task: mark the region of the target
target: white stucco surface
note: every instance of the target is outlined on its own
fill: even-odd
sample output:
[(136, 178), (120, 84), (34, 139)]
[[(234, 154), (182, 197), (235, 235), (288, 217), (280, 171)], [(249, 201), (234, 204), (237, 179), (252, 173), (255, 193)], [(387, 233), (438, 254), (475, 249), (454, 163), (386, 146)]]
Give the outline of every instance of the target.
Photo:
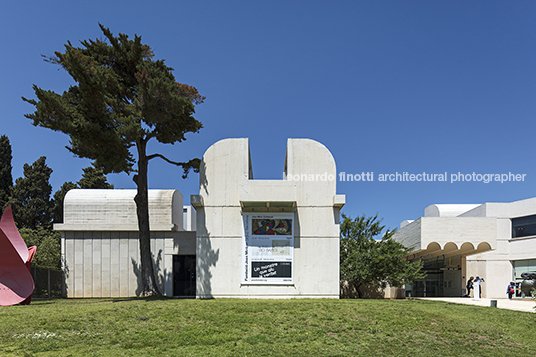
[(430, 205), (425, 210), (425, 216), (409, 223), (405, 220), (393, 238), (414, 250), (410, 258), (431, 257), (443, 255), (448, 258), (457, 254), (462, 257), (461, 276), (463, 283), (471, 276), (480, 276), (486, 280), (482, 285), (482, 296), (489, 298), (504, 298), (506, 286), (513, 278), (513, 261), (536, 259), (536, 236), (512, 238), (512, 218), (536, 215), (536, 197), (524, 200), (505, 203), (486, 203), (478, 205)]
[(425, 208), (425, 217), (455, 217), (460, 215), (463, 213), (473, 209), (479, 206), (478, 204), (434, 204)]

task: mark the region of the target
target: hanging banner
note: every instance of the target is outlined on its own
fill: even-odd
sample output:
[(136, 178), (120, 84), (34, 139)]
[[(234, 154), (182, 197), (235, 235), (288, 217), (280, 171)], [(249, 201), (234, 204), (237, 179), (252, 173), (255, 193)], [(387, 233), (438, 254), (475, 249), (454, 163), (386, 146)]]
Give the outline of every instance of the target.
[(270, 214), (243, 214), (244, 230), (242, 267), (243, 265), (243, 282), (261, 282), (271, 283), (276, 282), (292, 283), (294, 239), (293, 228), (294, 230), (294, 213), (276, 214)]

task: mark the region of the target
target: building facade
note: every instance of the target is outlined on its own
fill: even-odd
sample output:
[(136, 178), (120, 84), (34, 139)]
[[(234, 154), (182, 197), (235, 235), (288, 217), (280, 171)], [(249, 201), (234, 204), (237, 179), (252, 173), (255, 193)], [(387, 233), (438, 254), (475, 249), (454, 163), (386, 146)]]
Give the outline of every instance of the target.
[[(120, 297), (137, 296), (140, 291), (140, 259), (137, 216), (134, 200), (137, 190), (102, 190), (76, 189), (68, 192), (64, 200), (64, 224), (55, 224), (54, 228), (62, 233), (61, 244), (66, 296), (77, 298), (100, 297)], [(183, 197), (178, 190), (149, 190), (149, 205), (151, 236), (151, 247), (157, 283), (161, 292), (167, 296), (188, 296), (195, 290), (195, 280), (191, 281), (190, 287), (176, 275), (182, 268), (177, 260), (185, 256), (195, 256), (195, 231), (184, 229), (193, 223), (185, 221), (184, 217), (192, 219), (192, 212), (184, 212), (189, 209), (183, 206)]]
[(253, 180), (248, 139), (226, 139), (213, 144), (204, 154), (200, 172), (200, 194), (192, 197), (191, 202), (197, 211), (197, 296), (202, 297), (310, 297), (339, 298), (339, 212), (345, 201), (345, 196), (336, 194), (336, 168), (334, 159), (328, 149), (318, 142), (307, 139), (288, 139), (282, 180)]
[[(404, 221), (394, 236), (396, 240), (413, 249), (408, 259), (422, 259), (428, 276), (406, 287), (406, 296), (462, 296), (466, 294), (466, 283), (470, 276), (485, 278), (482, 287), (482, 297), (491, 298), (505, 298), (507, 284), (512, 281), (520, 284), (523, 280), (522, 273), (536, 270), (536, 197), (525, 200), (507, 203), (489, 203), (469, 205), (444, 205), (436, 204), (426, 207), (424, 216), (414, 221)], [(525, 297), (519, 287), (516, 292), (516, 297)]]
[[(178, 190), (149, 190), (149, 205), (151, 244), (155, 273), (160, 290), (168, 296), (271, 298), (309, 297), (339, 298), (339, 216), (346, 197), (336, 194), (336, 172), (335, 161), (327, 148), (318, 142), (307, 139), (288, 139), (282, 180), (253, 180), (248, 138), (222, 140), (209, 147), (200, 164), (200, 193), (191, 197), (191, 206), (183, 206), (183, 197)], [(64, 199), (64, 223), (55, 225), (55, 229), (62, 233), (62, 253), (65, 275), (65, 292), (67, 297), (125, 297), (138, 295), (140, 288), (138, 229), (134, 198), (136, 190), (70, 190)]]

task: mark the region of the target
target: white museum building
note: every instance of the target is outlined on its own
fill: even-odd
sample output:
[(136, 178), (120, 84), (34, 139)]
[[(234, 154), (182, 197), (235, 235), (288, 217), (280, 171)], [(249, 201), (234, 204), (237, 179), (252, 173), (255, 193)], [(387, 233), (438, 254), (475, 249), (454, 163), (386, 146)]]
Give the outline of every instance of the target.
[[(288, 139), (281, 180), (253, 180), (248, 138), (219, 140), (206, 150), (201, 162), (199, 193), (190, 197), (191, 206), (184, 206), (182, 194), (177, 190), (149, 190), (149, 211), (153, 262), (160, 291), (167, 296), (208, 298), (217, 297), (271, 298), (339, 298), (339, 222), (340, 210), (345, 203), (345, 196), (336, 194), (336, 166), (332, 155), (324, 145), (309, 139)], [(136, 190), (70, 190), (64, 199), (64, 222), (53, 227), (61, 233), (62, 260), (65, 276), (65, 293), (67, 297), (81, 298), (92, 297), (126, 297), (139, 295), (140, 287), (140, 275), (137, 215), (134, 200)]]
[[(406, 296), (436, 296), (457, 297), (466, 294), (466, 282), (471, 276), (485, 278), (482, 287), (482, 298), (506, 298), (506, 288), (510, 281), (521, 283), (523, 272), (536, 271), (536, 198), (506, 203), (460, 204), (434, 204), (426, 207), (424, 216), (414, 221), (404, 221), (394, 236), (396, 240), (413, 249), (408, 259), (423, 259), (427, 277), (406, 286)], [(525, 297), (518, 286), (515, 297)]]

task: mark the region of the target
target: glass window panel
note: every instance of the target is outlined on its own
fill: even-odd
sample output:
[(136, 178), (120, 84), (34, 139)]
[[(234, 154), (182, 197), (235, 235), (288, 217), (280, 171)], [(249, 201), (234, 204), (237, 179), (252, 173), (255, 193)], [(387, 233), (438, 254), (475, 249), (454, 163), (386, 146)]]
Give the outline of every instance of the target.
[(521, 274), (525, 272), (532, 271), (536, 271), (536, 259), (531, 259), (533, 260), (525, 260), (515, 261), (513, 262), (514, 270), (514, 275), (515, 279), (523, 280), (522, 279)]
[(529, 216), (521, 217), (511, 219), (512, 223), (512, 238), (516, 238), (536, 235), (536, 215)]

